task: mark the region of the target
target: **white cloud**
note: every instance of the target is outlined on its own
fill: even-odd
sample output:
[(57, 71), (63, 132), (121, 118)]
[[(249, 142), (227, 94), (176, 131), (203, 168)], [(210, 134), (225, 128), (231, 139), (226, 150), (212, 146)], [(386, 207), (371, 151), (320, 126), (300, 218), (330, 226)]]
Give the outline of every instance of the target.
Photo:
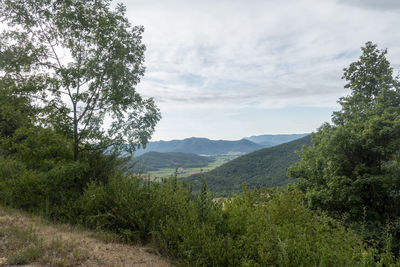
[(265, 108), (281, 108), (295, 106), (335, 108), (338, 97), (347, 93), (343, 88), (344, 83), (341, 79), (342, 69), (360, 55), (360, 48), (365, 42), (370, 40), (378, 44), (380, 48), (388, 48), (390, 61), (396, 66), (400, 66), (400, 56), (399, 37), (395, 32), (400, 19), (399, 1), (315, 0), (247, 0), (201, 0), (168, 0), (164, 1), (146, 0), (126, 1), (129, 18), (133, 24), (145, 25), (144, 41), (147, 46), (146, 59), (147, 72), (137, 90), (147, 96), (154, 96), (165, 114), (174, 110), (208, 109), (213, 108), (221, 110), (225, 108), (240, 110), (252, 107)]

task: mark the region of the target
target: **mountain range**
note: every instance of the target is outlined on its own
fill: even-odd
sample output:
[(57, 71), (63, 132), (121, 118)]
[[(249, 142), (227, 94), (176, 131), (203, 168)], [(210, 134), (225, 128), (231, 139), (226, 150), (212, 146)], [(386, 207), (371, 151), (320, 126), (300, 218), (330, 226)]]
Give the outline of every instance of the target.
[(176, 152), (191, 153), (201, 155), (218, 155), (237, 154), (239, 155), (249, 153), (263, 148), (270, 147), (294, 140), (302, 137), (308, 134), (293, 134), (289, 135), (263, 135), (247, 137), (240, 140), (233, 141), (223, 140), (212, 140), (205, 138), (190, 137), (182, 140), (160, 141), (149, 142), (145, 149), (140, 149), (135, 152), (135, 156), (139, 156), (147, 152), (153, 151), (156, 152)]
[(242, 154), (251, 152), (263, 148), (263, 146), (255, 143), (246, 139), (236, 140), (238, 141), (216, 140), (212, 140), (205, 138), (199, 138), (193, 137), (182, 140), (163, 141), (149, 142), (145, 149), (140, 149), (135, 152), (135, 155), (138, 156), (150, 151), (161, 152), (175, 152), (192, 153), (200, 155), (213, 155), (236, 154)]

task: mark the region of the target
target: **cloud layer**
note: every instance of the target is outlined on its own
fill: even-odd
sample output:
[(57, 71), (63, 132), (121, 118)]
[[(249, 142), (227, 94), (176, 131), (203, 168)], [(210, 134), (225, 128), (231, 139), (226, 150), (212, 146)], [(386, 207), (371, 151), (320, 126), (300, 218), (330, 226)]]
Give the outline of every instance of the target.
[(343, 88), (344, 83), (341, 79), (342, 69), (360, 55), (360, 46), (370, 40), (389, 50), (389, 58), (395, 68), (400, 66), (400, 38), (396, 33), (400, 20), (400, 2), (396, 0), (389, 1), (333, 0), (320, 1), (316, 0), (251, 0), (247, 1), (231, 0), (204, 0), (200, 1), (188, 0), (170, 0), (166, 1), (144, 0), (124, 0), (131, 23), (145, 26), (144, 41), (147, 46), (146, 60), (147, 72), (138, 89), (143, 95), (154, 97), (160, 106), (165, 118), (172, 121), (170, 116), (174, 112), (185, 112), (214, 110), (245, 113), (247, 109), (256, 108), (262, 110), (294, 107), (335, 108), (338, 97), (347, 93)]

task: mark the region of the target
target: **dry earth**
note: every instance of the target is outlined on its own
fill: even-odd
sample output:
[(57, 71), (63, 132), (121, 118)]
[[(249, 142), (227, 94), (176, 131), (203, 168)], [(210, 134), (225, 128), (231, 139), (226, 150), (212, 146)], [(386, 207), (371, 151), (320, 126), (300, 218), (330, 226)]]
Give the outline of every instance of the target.
[[(40, 246), (46, 250), (41, 257), (46, 257), (51, 259), (38, 259), (26, 266), (41, 266), (45, 265), (52, 266), (56, 265), (85, 266), (167, 266), (171, 266), (171, 263), (156, 254), (155, 250), (148, 247), (136, 246), (132, 246), (115, 242), (110, 240), (106, 241), (95, 237), (96, 235), (92, 232), (79, 230), (67, 225), (55, 225), (45, 222), (38, 217), (25, 214), (17, 211), (6, 209), (0, 206), (0, 230), (2, 230), (0, 237), (0, 266), (10, 266), (7, 261), (10, 257), (7, 253), (7, 246), (10, 247), (9, 241), (12, 236), (12, 231), (5, 232), (10, 229), (26, 229), (31, 232), (33, 231), (40, 241)], [(60, 247), (53, 251), (57, 243)], [(64, 257), (64, 259), (54, 259), (54, 257)]]

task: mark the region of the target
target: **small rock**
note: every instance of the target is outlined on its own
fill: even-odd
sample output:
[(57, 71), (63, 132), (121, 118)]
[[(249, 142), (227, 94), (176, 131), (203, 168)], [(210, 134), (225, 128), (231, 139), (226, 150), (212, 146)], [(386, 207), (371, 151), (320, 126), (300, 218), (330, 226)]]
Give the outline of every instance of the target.
[(7, 258), (1, 257), (0, 260), (0, 265), (6, 264), (7, 262)]

